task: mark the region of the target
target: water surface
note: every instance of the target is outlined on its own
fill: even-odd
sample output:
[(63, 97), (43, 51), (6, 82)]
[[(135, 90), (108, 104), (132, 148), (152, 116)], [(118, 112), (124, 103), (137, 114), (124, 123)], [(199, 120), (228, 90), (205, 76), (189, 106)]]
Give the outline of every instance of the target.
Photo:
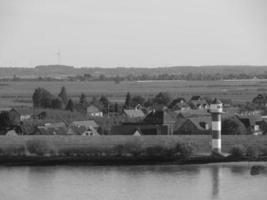
[[(252, 163), (229, 163), (225, 164), (195, 165), (174, 166), (176, 165), (160, 166), (122, 166), (118, 167), (96, 166), (60, 166), (38, 167), (0, 167), (0, 199), (7, 200), (19, 199), (20, 200), (81, 200), (85, 199), (100, 200), (148, 200), (183, 199), (192, 200), (199, 199), (207, 200), (211, 199), (236, 200), (258, 200), (267, 198), (267, 174), (252, 176), (250, 174), (250, 169)], [(267, 162), (262, 164), (267, 166)]]

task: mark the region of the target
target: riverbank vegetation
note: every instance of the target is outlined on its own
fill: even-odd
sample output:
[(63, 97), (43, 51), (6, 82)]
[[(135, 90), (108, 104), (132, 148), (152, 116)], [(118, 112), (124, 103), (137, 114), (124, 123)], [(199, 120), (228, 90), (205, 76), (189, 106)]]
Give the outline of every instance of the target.
[[(125, 161), (134, 163), (161, 162), (176, 162), (180, 163), (193, 162), (218, 162), (220, 159), (210, 157), (210, 136), (144, 136), (140, 137), (128, 136), (111, 136), (93, 137), (71, 136), (18, 136), (16, 137), (0, 137), (0, 155), (2, 164), (6, 162), (16, 163), (17, 162), (22, 163), (29, 159), (33, 162), (37, 160), (48, 161), (66, 161), (73, 162), (77, 161), (103, 163), (103, 164), (111, 162), (118, 164)], [(222, 159), (220, 161), (257, 160), (261, 160), (267, 156), (267, 136), (223, 136), (223, 153), (229, 153), (228, 159)]]

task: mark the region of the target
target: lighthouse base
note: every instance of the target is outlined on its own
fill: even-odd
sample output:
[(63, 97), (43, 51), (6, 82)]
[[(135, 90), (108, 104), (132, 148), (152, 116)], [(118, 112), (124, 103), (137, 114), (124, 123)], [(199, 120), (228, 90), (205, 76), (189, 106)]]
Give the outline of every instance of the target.
[(220, 150), (212, 150), (211, 155), (212, 156), (219, 158), (217, 157), (222, 158), (228, 157), (227, 156), (227, 155), (221, 152), (221, 148)]

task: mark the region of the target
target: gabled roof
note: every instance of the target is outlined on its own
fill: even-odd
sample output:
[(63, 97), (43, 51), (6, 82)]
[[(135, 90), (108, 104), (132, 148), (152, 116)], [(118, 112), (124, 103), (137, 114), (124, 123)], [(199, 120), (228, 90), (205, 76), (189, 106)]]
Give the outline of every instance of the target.
[(133, 131), (132, 135), (133, 135), (137, 136), (142, 135), (142, 131), (138, 128), (137, 128)]
[(262, 121), (262, 117), (259, 115), (239, 115), (237, 116), (240, 121), (244, 123), (243, 124), (247, 127), (256, 125), (256, 122)]
[(145, 117), (145, 115), (143, 111), (138, 109), (125, 109), (123, 110), (127, 117), (132, 118), (141, 118)]
[(222, 103), (219, 99), (215, 98), (211, 103), (212, 104), (222, 104)]
[(205, 130), (205, 127), (203, 127), (203, 124), (208, 124), (210, 128), (211, 126), (211, 117), (204, 117), (198, 118), (199, 117), (195, 118), (191, 118), (187, 119), (189, 120), (200, 130)]
[(71, 126), (75, 126), (79, 127), (82, 126), (87, 128), (94, 127), (92, 128), (97, 128), (100, 126), (93, 120), (88, 120), (86, 121), (75, 121), (71, 123)]
[(210, 112), (209, 114), (206, 110), (187, 110), (178, 112), (177, 111), (178, 115), (179, 116), (185, 118), (192, 118), (197, 117), (210, 116)]

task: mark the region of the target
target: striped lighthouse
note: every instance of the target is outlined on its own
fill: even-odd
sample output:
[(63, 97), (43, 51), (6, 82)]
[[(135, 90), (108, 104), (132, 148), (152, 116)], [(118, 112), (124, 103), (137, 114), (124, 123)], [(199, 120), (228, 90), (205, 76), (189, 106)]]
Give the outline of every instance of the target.
[(210, 105), (210, 111), (212, 119), (212, 153), (221, 153), (221, 116), (223, 112), (223, 105), (221, 101), (215, 98)]

